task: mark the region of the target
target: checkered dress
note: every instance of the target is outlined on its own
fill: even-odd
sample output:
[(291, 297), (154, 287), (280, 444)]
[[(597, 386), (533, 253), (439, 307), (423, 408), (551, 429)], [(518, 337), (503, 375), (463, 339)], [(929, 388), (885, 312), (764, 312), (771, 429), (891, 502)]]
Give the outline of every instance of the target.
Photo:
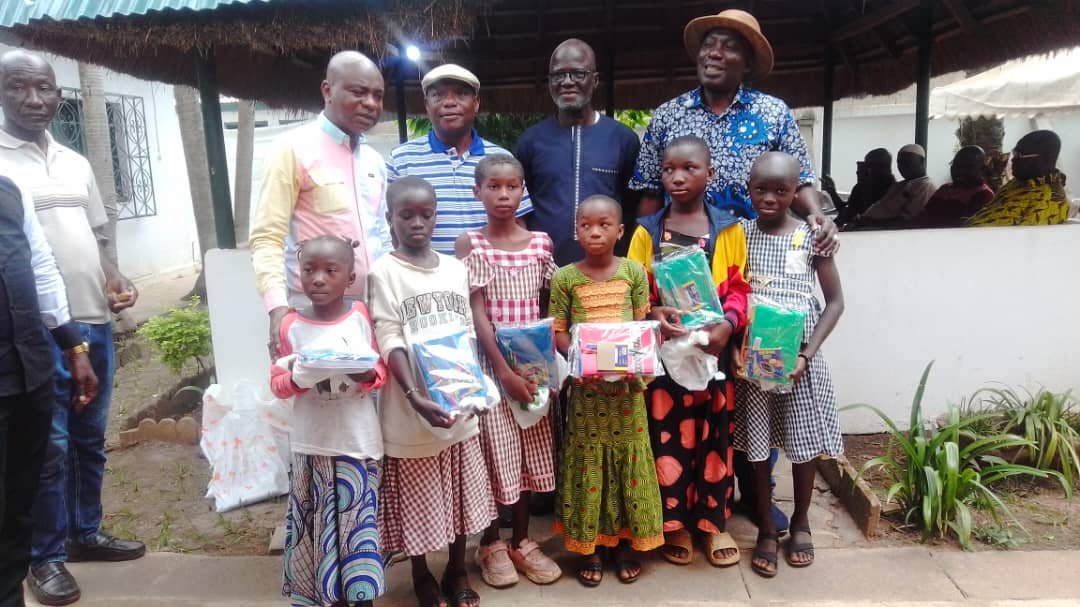
[[(549, 288), (552, 275), (557, 268), (554, 263), (552, 241), (546, 233), (534, 231), (527, 247), (518, 251), (506, 251), (495, 248), (480, 231), (468, 231), (472, 250), (463, 260), (469, 272), (470, 289), (484, 289), (485, 307), (489, 319), (496, 325), (535, 321), (540, 318), (540, 292)], [(555, 489), (554, 453), (551, 415), (523, 430), (514, 419), (510, 404), (504, 400), (497, 408), (480, 417), (481, 439), (494, 498), (497, 503), (507, 505), (517, 503), (522, 491), (549, 492)], [(481, 350), (479, 358), (485, 373), (494, 378), (494, 372), (491, 363)]]
[(379, 490), (379, 517), (380, 546), (384, 553), (403, 551), (409, 556), (417, 556), (444, 549), (459, 535), (470, 535), (486, 529), (497, 515), (484, 470), (484, 459), (478, 436), (474, 436), (449, 447), (432, 457), (405, 459), (385, 457), (382, 484)]
[[(833, 457), (843, 454), (843, 445), (833, 386), (827, 364), (820, 351), (808, 363), (806, 375), (787, 393), (764, 392), (754, 383), (740, 379), (736, 381), (735, 449), (746, 452), (749, 461), (763, 461), (769, 458), (769, 447), (782, 447), (790, 460), (795, 463), (804, 463), (822, 455)], [(762, 232), (755, 221), (742, 220), (748, 248), (747, 277), (753, 293), (766, 295), (785, 305), (802, 308), (806, 314), (803, 342), (812, 334), (822, 308), (813, 293), (816, 277), (813, 267), (813, 238), (808, 226), (801, 226), (789, 234), (776, 236)], [(793, 265), (788, 263), (789, 256), (804, 261)]]

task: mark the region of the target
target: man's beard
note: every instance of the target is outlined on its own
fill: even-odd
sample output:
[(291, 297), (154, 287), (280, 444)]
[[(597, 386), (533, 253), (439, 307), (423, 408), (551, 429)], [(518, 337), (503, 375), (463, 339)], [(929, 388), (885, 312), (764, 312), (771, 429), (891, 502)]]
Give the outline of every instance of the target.
[(591, 103), (591, 98), (585, 98), (580, 101), (575, 103), (564, 103), (556, 102), (556, 106), (559, 111), (563, 111), (578, 114), (582, 113)]

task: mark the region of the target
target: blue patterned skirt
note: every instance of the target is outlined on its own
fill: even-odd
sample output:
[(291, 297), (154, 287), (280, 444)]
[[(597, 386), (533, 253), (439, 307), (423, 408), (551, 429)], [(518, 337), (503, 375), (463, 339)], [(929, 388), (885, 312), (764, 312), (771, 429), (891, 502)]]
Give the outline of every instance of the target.
[(284, 556), (284, 574), (283, 595), (295, 606), (323, 606), (341, 602), (373, 601), (385, 591), (384, 570), (379, 544), (379, 534), (376, 521), (380, 469), (378, 461), (367, 459), (360, 460), (344, 456), (332, 457), (293, 453), (291, 493), (286, 523), (287, 535)]

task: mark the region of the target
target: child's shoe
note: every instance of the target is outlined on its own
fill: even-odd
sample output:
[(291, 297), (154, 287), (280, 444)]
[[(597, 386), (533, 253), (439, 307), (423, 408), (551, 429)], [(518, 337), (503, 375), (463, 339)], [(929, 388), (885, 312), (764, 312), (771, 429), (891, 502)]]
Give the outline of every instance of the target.
[(483, 581), (494, 588), (504, 588), (512, 586), (519, 582), (519, 578), (514, 564), (509, 554), (509, 545), (507, 541), (501, 539), (487, 545), (478, 545), (476, 553), (476, 561), (480, 569)]
[(549, 557), (542, 552), (538, 544), (533, 540), (526, 538), (521, 542), (519, 547), (510, 551), (509, 555), (513, 565), (531, 581), (536, 584), (543, 585), (553, 583), (561, 577), (562, 573), (558, 565)]

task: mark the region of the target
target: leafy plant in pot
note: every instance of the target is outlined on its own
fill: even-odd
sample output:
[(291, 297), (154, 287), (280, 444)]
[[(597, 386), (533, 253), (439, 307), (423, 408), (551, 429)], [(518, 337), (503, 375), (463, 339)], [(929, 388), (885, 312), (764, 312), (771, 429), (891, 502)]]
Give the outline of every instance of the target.
[(1023, 528), (991, 486), (994, 482), (1014, 476), (1053, 477), (1060, 481), (1067, 494), (1071, 494), (1071, 488), (1060, 473), (1009, 462), (995, 454), (1004, 449), (1035, 446), (1030, 440), (1006, 433), (978, 437), (968, 429), (993, 413), (962, 418), (958, 407), (950, 405), (946, 420), (939, 424), (927, 423), (922, 414), (922, 401), (928, 377), (933, 365), (932, 361), (924, 369), (911, 406), (908, 429), (903, 432), (884, 412), (866, 403), (844, 408), (863, 408), (874, 412), (887, 427), (890, 438), (887, 452), (866, 462), (859, 474), (875, 468), (881, 468), (891, 481), (886, 497), (887, 501), (896, 501), (904, 513), (905, 523), (919, 528), (924, 542), (935, 535), (945, 539), (951, 531), (965, 549), (970, 548), (974, 525), (972, 509), (988, 509), (997, 522), (1003, 513)]

